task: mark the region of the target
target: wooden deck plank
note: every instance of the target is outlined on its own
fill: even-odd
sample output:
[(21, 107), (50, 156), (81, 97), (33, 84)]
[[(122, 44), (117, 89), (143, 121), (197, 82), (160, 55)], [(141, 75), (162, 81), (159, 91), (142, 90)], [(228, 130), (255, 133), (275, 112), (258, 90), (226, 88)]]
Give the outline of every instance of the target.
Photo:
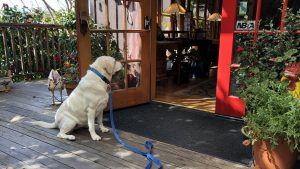
[(17, 168), (28, 169), (26, 168), (35, 169), (47, 169), (44, 167), (39, 165), (33, 164), (31, 164), (27, 161), (22, 161), (9, 154), (4, 153), (1, 149), (0, 152), (0, 160), (3, 164), (5, 169), (8, 168)]
[[(16, 152), (22, 154), (20, 158), (21, 162), (26, 161), (27, 157), (29, 160), (36, 159), (35, 163), (44, 165), (50, 168), (48, 165), (50, 160), (63, 167), (56, 167), (58, 168), (70, 167), (81, 168), (77, 165), (78, 159), (83, 160), (85, 165), (80, 165), (85, 167), (90, 165), (94, 166), (99, 165), (103, 168), (144, 168), (148, 161), (144, 158), (125, 149), (115, 140), (112, 133), (104, 134), (98, 132), (104, 140), (97, 142), (92, 140), (87, 129), (83, 129), (73, 132), (77, 139), (74, 142), (61, 139), (55, 137), (59, 130), (53, 129), (46, 129), (32, 125), (28, 122), (34, 120), (39, 120), (51, 122), (54, 120), (55, 111), (59, 106), (50, 106), (51, 102), (51, 94), (47, 89), (47, 81), (41, 81), (25, 82), (14, 84), (12, 91), (9, 93), (0, 93), (0, 144), (4, 143), (0, 149), (4, 147), (8, 148), (14, 145), (20, 147), (26, 145), (29, 140), (44, 147), (43, 149), (37, 149), (32, 147), (25, 150), (19, 149), (12, 152), (7, 150), (3, 154)], [(163, 163), (165, 169), (172, 168), (187, 168), (196, 169), (200, 168), (211, 169), (248, 169), (248, 167), (207, 155), (195, 152), (180, 147), (153, 140), (155, 148), (154, 153)], [(117, 131), (123, 140), (130, 145), (144, 149), (143, 145), (145, 140), (149, 139), (130, 133), (122, 131)], [(53, 150), (60, 150), (58, 152), (72, 157), (68, 159), (57, 158), (57, 153), (53, 152), (50, 154), (42, 154), (46, 149)], [(11, 137), (1, 136), (1, 128), (10, 133)], [(39, 155), (47, 160), (45, 161), (37, 160), (36, 158)], [(23, 135), (26, 139), (22, 140), (17, 134)], [(5, 165), (0, 159), (0, 166)]]
[(37, 161), (33, 159), (31, 159), (24, 155), (15, 151), (15, 149), (10, 148), (6, 147), (2, 144), (0, 144), (0, 151), (4, 153), (17, 159), (17, 160), (25, 162), (26, 165), (30, 165), (31, 167), (42, 168), (48, 168), (48, 167)]
[[(100, 163), (106, 166), (106, 167), (119, 168), (143, 168), (138, 166), (122, 160), (118, 158), (111, 156), (107, 153), (103, 153), (101, 146), (99, 149), (100, 151), (95, 150), (96, 147), (88, 147), (76, 144), (77, 143), (57, 138), (56, 136), (57, 130), (45, 129), (48, 130), (46, 133), (44, 130), (38, 130), (44, 128), (39, 128), (39, 129), (32, 126), (28, 126), (24, 127), (24, 125), (17, 123), (19, 124), (15, 124), (14, 128), (17, 129), (23, 133), (25, 133), (31, 137), (42, 140), (46, 143), (51, 145), (55, 145), (55, 146), (67, 151), (71, 151), (72, 153), (77, 154), (77, 155), (87, 159), (93, 159), (94, 162)], [(5, 116), (11, 118), (9, 114), (5, 111)], [(5, 124), (1, 123), (0, 121), (0, 126)], [(0, 119), (1, 117), (3, 120), (3, 116), (0, 115)], [(27, 118), (23, 120), (31, 120)], [(48, 133), (49, 131), (52, 132), (52, 134)], [(96, 145), (98, 149), (99, 145), (100, 144)]]
[(50, 168), (56, 169), (59, 168), (71, 169), (71, 167), (69, 167), (58, 161), (51, 158), (49, 158), (37, 152), (30, 149), (19, 144), (6, 139), (0, 136), (0, 145), (7, 147), (2, 149), (12, 149), (16, 152), (25, 156), (30, 159), (34, 159), (35, 161), (40, 163)]
[[(209, 167), (213, 169), (213, 168), (217, 168), (216, 167), (196, 161), (192, 161), (185, 162), (181, 157), (177, 155), (171, 154), (162, 151), (156, 155), (161, 156), (167, 158), (167, 160), (163, 160), (165, 158), (161, 158), (163, 162), (167, 163), (167, 161), (170, 161), (173, 162), (167, 165), (171, 166), (186, 166), (194, 168), (195, 167), (207, 168)], [(113, 139), (111, 135), (107, 135), (108, 138), (113, 141), (107, 142), (109, 144), (111, 143), (112, 146), (117, 145), (119, 144)], [(143, 141), (138, 144), (133, 142), (129, 143), (134, 146), (141, 148), (139, 149), (144, 149), (143, 145)], [(40, 115), (38, 116), (33, 114), (33, 112), (30, 112), (26, 115), (33, 118), (37, 117), (41, 117), (45, 115)], [(88, 145), (93, 145), (94, 143), (95, 142), (91, 141), (89, 136), (87, 136)], [(37, 119), (37, 120), (41, 120), (48, 121), (49, 120), (49, 116), (48, 116), (41, 119)], [(122, 150), (117, 150), (120, 152), (126, 153), (130, 153), (130, 152)], [(16, 110), (15, 111), (16, 113), (20, 113), (21, 112), (25, 113), (27, 112)], [(84, 135), (84, 133), (80, 133), (79, 135)], [(14, 108), (10, 107), (11, 110)], [(42, 130), (46, 130), (45, 129), (42, 129)], [(108, 151), (109, 153), (109, 150), (105, 150)], [(46, 129), (47, 130), (49, 130), (50, 129)], [(53, 137), (55, 137), (54, 134)], [(103, 148), (106, 149), (106, 147)], [(145, 163), (145, 162), (146, 161), (142, 162)], [(21, 114), (24, 115), (26, 114)], [(128, 139), (127, 141), (129, 141)], [(96, 144), (95, 146), (97, 146)], [(101, 150), (103, 150), (102, 148)], [(142, 165), (141, 163), (140, 165)], [(53, 117), (52, 118), (53, 120)]]
[(0, 162), (3, 163), (1, 164), (5, 166), (5, 168), (13, 168), (20, 167), (23, 165), (20, 165), (21, 161), (17, 160), (18, 159), (12, 157), (7, 154), (6, 154), (1, 151), (0, 152)]
[[(99, 147), (99, 151), (103, 151), (109, 154), (115, 155), (119, 158), (122, 157), (130, 161), (133, 161), (141, 166), (145, 166), (147, 162), (144, 158), (122, 148), (120, 148), (120, 144), (117, 143), (114, 139), (112, 135), (113, 134), (108, 134), (104, 137), (103, 138), (103, 142), (105, 143), (100, 144), (96, 142), (92, 141), (88, 133), (84, 128), (80, 133), (76, 132), (74, 133), (77, 139), (80, 140), (80, 143), (90, 147), (92, 148), (97, 147), (97, 150)], [(32, 126), (34, 127), (30, 130), (35, 130), (37, 133), (40, 129), (39, 134), (41, 134), (50, 133), (52, 138), (56, 138), (56, 135), (58, 131), (54, 130), (45, 129), (37, 126)], [(173, 159), (173, 160), (164, 161), (167, 166), (170, 166), (168, 167), (164, 167), (166, 168), (187, 165), (181, 163), (176, 165), (177, 159)], [(34, 115), (30, 115), (35, 117), (31, 117), (36, 120), (40, 120), (49, 121), (49, 118), (53, 119), (53, 118), (46, 115), (42, 115), (38, 116)], [(11, 114), (11, 116), (8, 112), (4, 112), (3, 116), (0, 115), (0, 118), (4, 118), (11, 119), (15, 116), (15, 114)], [(18, 110), (14, 110), (16, 113), (21, 112), (20, 116), (21, 115), (25, 115), (22, 117), (28, 116), (28, 114), (33, 114), (29, 112), (26, 116), (26, 112)], [(204, 164), (198, 163), (197, 163), (193, 166), (200, 166)], [(44, 119), (37, 119), (35, 118), (38, 117), (44, 117)], [(28, 126), (23, 126), (24, 128), (28, 128)], [(139, 146), (143, 144), (142, 142), (140, 145), (136, 145), (134, 146)], [(126, 154), (130, 155), (131, 156), (126, 156)], [(100, 134), (101, 137), (104, 134)], [(209, 166), (203, 166), (205, 168)], [(106, 146), (101, 145), (103, 144)], [(143, 148), (144, 150), (144, 147), (140, 147)], [(13, 109), (12, 107), (11, 110)], [(167, 162), (170, 161), (172, 162)], [(213, 168), (215, 167), (210, 167)]]
[(72, 152), (69, 152), (61, 149), (57, 147), (39, 140), (33, 138), (24, 133), (19, 132), (15, 130), (16, 126), (8, 125), (6, 125), (1, 122), (0, 121), (2, 129), (0, 130), (4, 131), (2, 134), (5, 138), (11, 141), (17, 142), (23, 146), (28, 147), (33, 150), (38, 152), (63, 163), (71, 167), (76, 168), (87, 168), (103, 169), (108, 168), (104, 166), (96, 163), (94, 163), (90, 160), (80, 157)]

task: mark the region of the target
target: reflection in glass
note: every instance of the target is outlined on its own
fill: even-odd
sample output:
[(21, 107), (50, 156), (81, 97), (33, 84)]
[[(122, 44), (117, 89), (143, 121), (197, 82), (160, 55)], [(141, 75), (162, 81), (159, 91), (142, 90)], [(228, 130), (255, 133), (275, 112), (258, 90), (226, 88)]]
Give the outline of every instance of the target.
[[(105, 56), (109, 55), (113, 57), (117, 60), (122, 60), (123, 58), (123, 46), (124, 38), (122, 33), (116, 34), (118, 33), (91, 33), (91, 43), (92, 61), (94, 61), (97, 57), (101, 56)], [(109, 44), (109, 48), (108, 50), (107, 44)], [(110, 42), (107, 42), (107, 38), (109, 41)]]
[(131, 62), (133, 63), (128, 63), (127, 67), (128, 71), (127, 72), (127, 76), (128, 88), (137, 87), (141, 86), (140, 85), (140, 79), (141, 75), (140, 74), (140, 63), (138, 62)]
[(128, 33), (127, 36), (127, 59), (129, 60), (133, 60), (140, 59), (141, 57), (141, 48), (142, 46), (141, 37), (139, 33)]
[(112, 78), (111, 86), (112, 90), (117, 90), (124, 89), (125, 87), (125, 68), (123, 63), (122, 66), (123, 64), (123, 68), (119, 71), (114, 74)]
[(107, 14), (105, 0), (98, 0), (98, 3), (95, 4), (95, 9), (96, 7), (95, 12), (96, 18), (95, 20), (97, 24), (98, 29), (100, 27), (105, 27), (107, 26), (106, 22), (107, 24)]
[(109, 24), (110, 29), (124, 29), (124, 21), (123, 23), (124, 15), (124, 7), (120, 1), (109, 0), (108, 2), (109, 16)]
[(126, 21), (127, 29), (130, 30), (140, 30), (141, 28), (141, 9), (140, 2), (136, 2), (128, 1), (126, 3)]

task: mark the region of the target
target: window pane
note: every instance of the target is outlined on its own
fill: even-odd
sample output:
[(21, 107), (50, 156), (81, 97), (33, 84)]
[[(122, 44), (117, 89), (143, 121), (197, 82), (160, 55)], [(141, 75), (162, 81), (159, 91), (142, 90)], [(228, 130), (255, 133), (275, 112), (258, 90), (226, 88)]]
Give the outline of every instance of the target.
[(298, 11), (300, 8), (300, 1), (298, 0), (289, 0), (288, 3), (288, 7), (293, 9), (293, 11)]
[(278, 28), (280, 24), (281, 18), (281, 0), (264, 0), (262, 1), (261, 12), (261, 22), (260, 29), (270, 29), (270, 28), (269, 24), (272, 19), (273, 23), (273, 28)]
[[(91, 33), (91, 46), (92, 58), (94, 61), (97, 57), (102, 56), (104, 56), (109, 55), (115, 58), (117, 59), (115, 60), (122, 60), (123, 58), (123, 52), (124, 40), (123, 33), (116, 34), (108, 33)], [(109, 48), (106, 46), (109, 45)], [(109, 40), (109, 42), (106, 41)]]
[(107, 24), (107, 17), (106, 12), (107, 14), (105, 0), (97, 0), (95, 6), (96, 4), (96, 10), (95, 14), (96, 12), (97, 27), (105, 27), (107, 26), (106, 22)]
[(140, 30), (141, 28), (141, 9), (140, 2), (135, 2), (130, 1), (126, 2), (126, 19), (127, 29), (130, 30)]
[(110, 55), (116, 59), (117, 60), (123, 60), (124, 56), (124, 33), (113, 33), (112, 35), (111, 33), (110, 44)]
[(97, 57), (107, 55), (107, 48), (106, 33), (91, 33), (91, 49), (92, 57), (92, 61), (94, 61)]
[(131, 62), (133, 63), (128, 63), (127, 67), (128, 71), (127, 72), (127, 76), (128, 88), (137, 87), (141, 86), (140, 85), (140, 77), (141, 77), (140, 73), (141, 71), (140, 62)]
[(120, 2), (122, 1), (109, 0), (108, 2), (109, 6), (108, 11), (109, 9), (109, 20), (110, 28), (113, 29), (124, 29), (124, 21), (123, 23), (124, 15), (124, 8), (122, 3)]
[(127, 59), (130, 60), (141, 59), (141, 52), (142, 42), (141, 37), (139, 33), (128, 33), (127, 36)]
[(112, 81), (111, 86), (112, 90), (117, 90), (126, 88), (125, 87), (125, 67), (124, 65), (126, 64), (122, 64), (123, 66), (123, 68), (119, 71), (114, 74), (112, 78)]
[(257, 0), (239, 0), (238, 3), (237, 16), (237, 20), (241, 20), (245, 19), (245, 15), (248, 19), (249, 20), (255, 20), (256, 16), (256, 10)]

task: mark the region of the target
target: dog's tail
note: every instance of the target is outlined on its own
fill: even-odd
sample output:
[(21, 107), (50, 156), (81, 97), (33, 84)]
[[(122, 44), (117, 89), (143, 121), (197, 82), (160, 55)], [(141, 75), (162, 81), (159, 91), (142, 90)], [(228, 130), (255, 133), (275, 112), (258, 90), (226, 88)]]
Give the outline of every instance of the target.
[(45, 128), (57, 128), (57, 124), (55, 122), (51, 123), (49, 123), (41, 121), (36, 121), (34, 122), (30, 122), (34, 125), (37, 125), (42, 127)]

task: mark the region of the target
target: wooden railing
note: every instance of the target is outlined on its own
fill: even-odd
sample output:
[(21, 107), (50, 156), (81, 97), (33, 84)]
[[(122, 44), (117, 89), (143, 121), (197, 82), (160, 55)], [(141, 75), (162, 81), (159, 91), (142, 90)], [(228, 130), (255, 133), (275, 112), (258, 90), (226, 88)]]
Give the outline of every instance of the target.
[(40, 24), (26, 24), (4, 23), (0, 23), (0, 71), (4, 72), (8, 70), (12, 70), (15, 75), (23, 75), (37, 73), (42, 73), (47, 74), (52, 68), (56, 69), (62, 67), (64, 56), (66, 56), (66, 43), (61, 36), (66, 31), (63, 26), (58, 25)]

